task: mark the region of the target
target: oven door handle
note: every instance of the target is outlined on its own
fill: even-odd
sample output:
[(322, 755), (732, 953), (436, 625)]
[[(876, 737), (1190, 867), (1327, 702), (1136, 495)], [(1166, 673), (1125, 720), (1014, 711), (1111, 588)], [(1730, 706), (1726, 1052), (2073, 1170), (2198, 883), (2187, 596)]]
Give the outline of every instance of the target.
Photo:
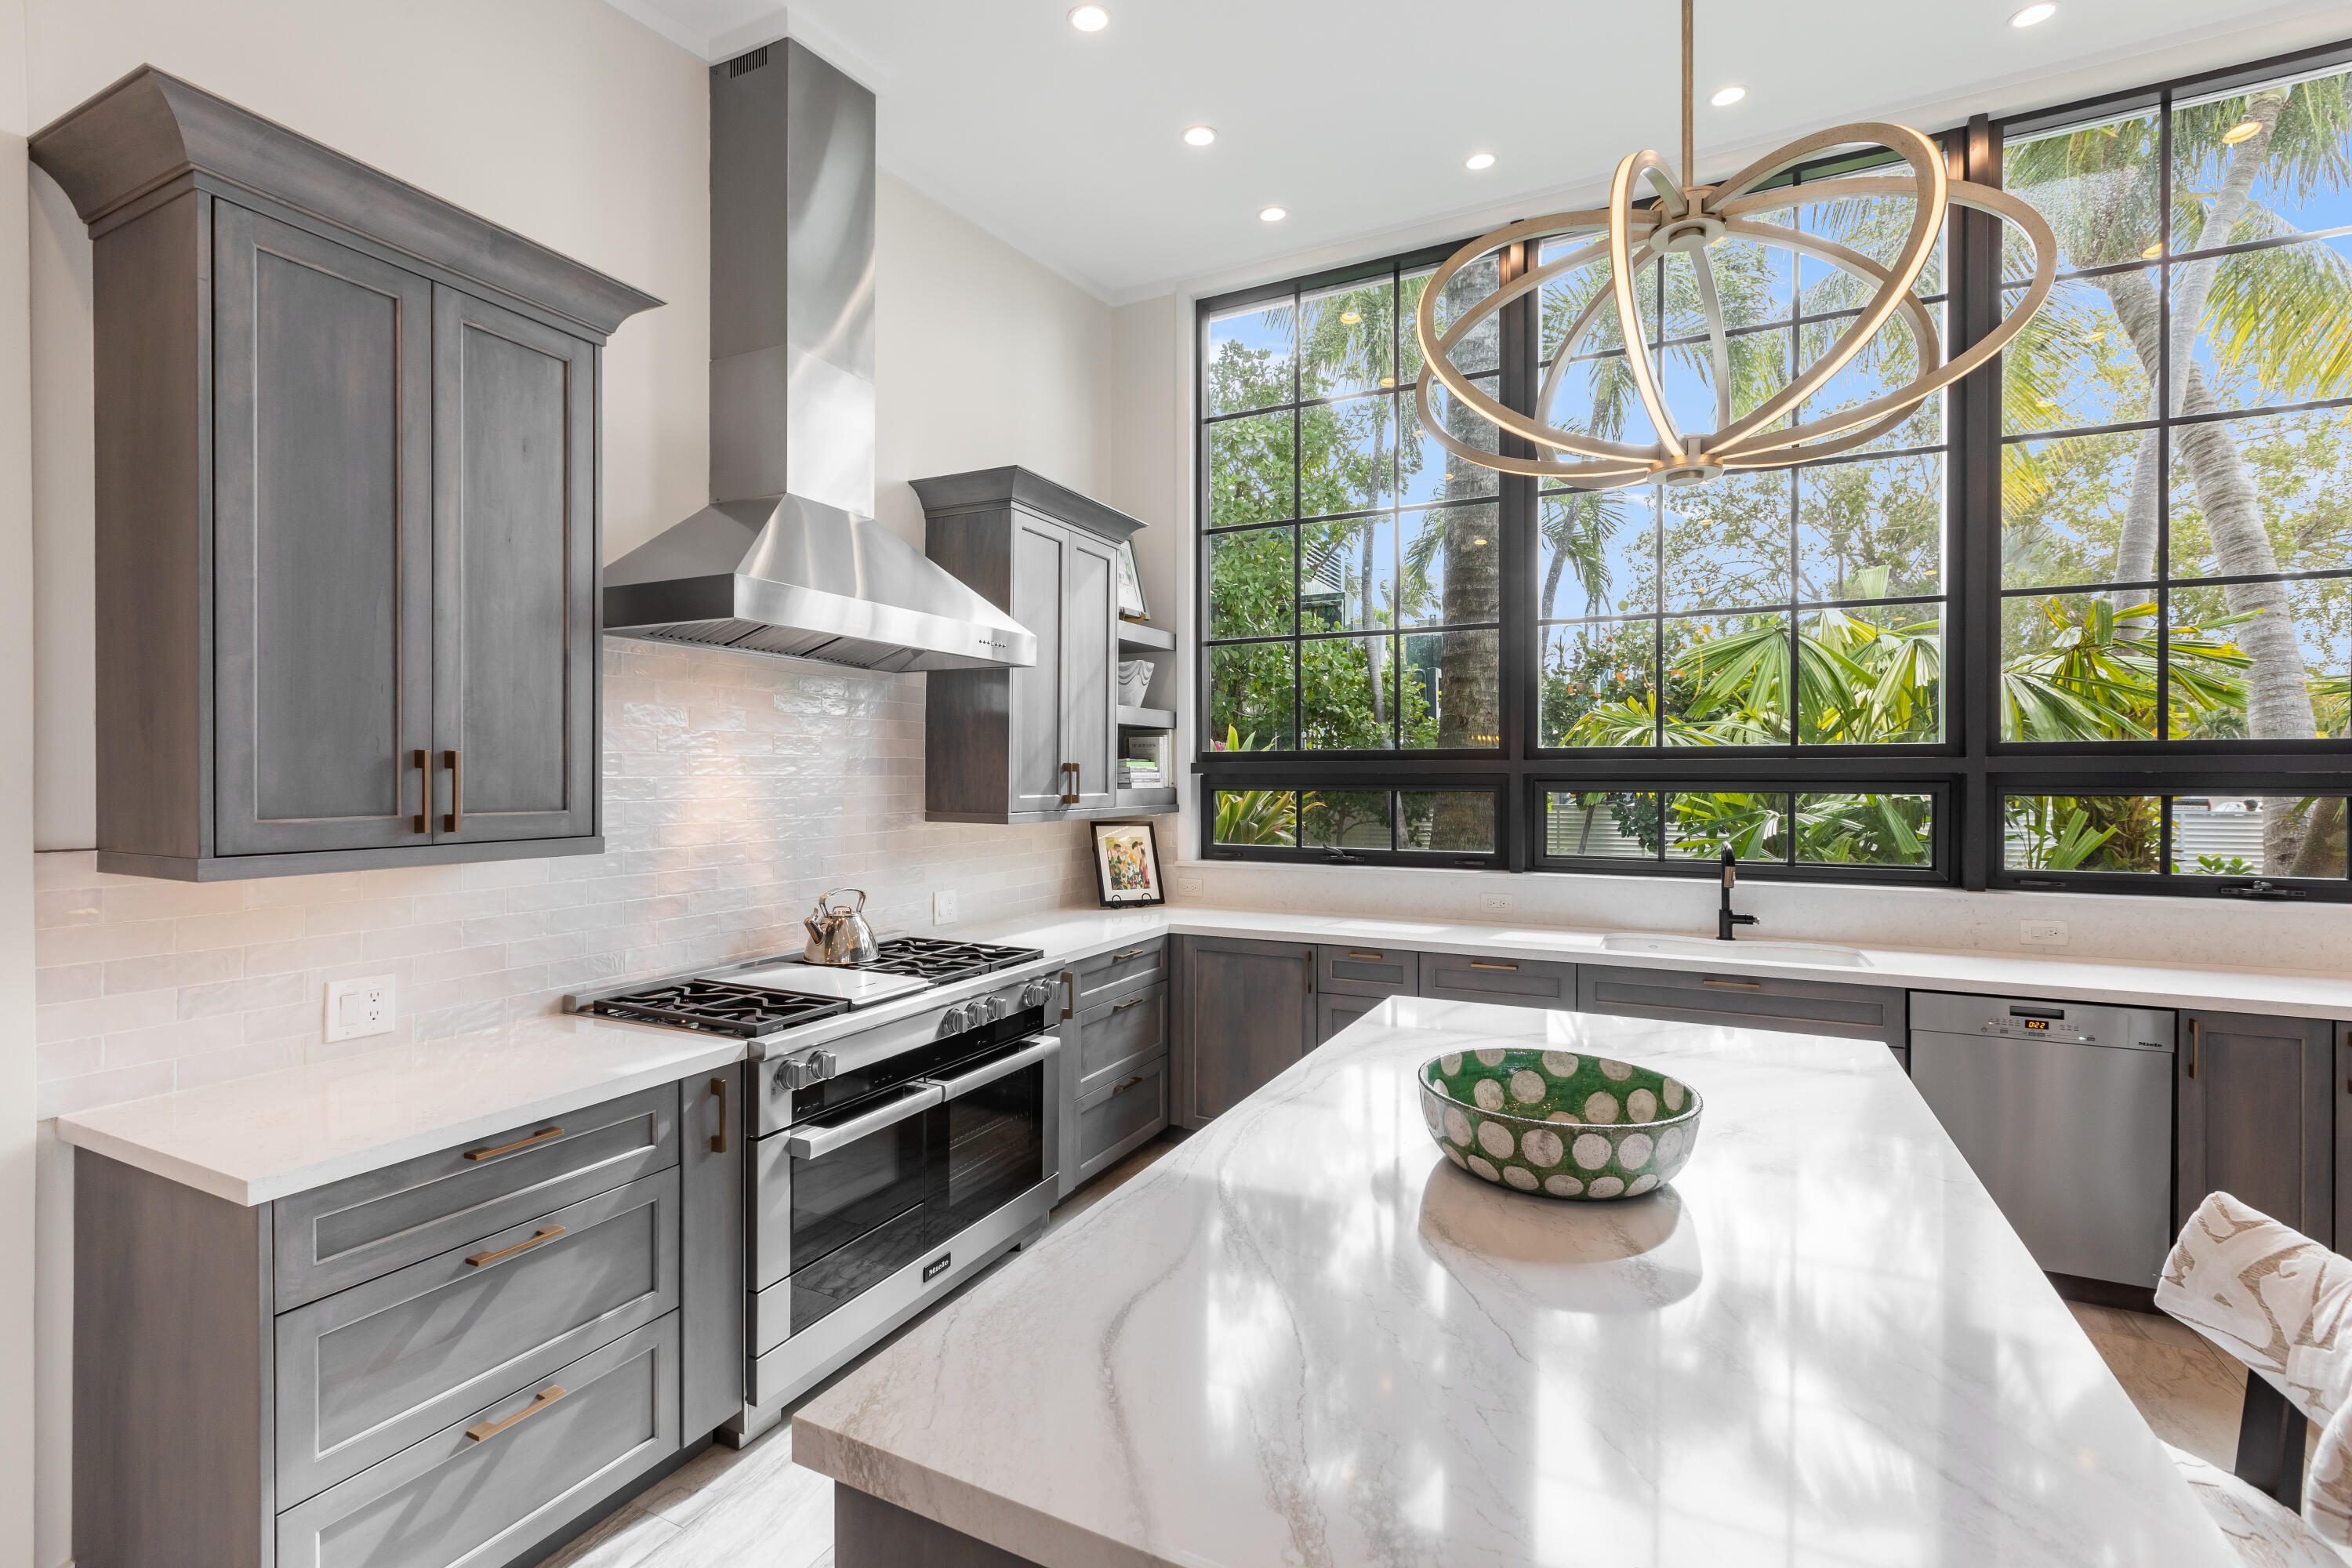
[(861, 1138), (922, 1113), (942, 1103), (946, 1098), (938, 1085), (924, 1082), (914, 1092), (888, 1105), (836, 1125), (812, 1128), (786, 1134), (785, 1148), (793, 1159), (817, 1159)]
[(1060, 1048), (1059, 1039), (1051, 1036), (1040, 1036), (1034, 1038), (1022, 1049), (959, 1076), (927, 1080), (942, 1092), (944, 1100), (950, 1100), (1044, 1060), (1056, 1054)]

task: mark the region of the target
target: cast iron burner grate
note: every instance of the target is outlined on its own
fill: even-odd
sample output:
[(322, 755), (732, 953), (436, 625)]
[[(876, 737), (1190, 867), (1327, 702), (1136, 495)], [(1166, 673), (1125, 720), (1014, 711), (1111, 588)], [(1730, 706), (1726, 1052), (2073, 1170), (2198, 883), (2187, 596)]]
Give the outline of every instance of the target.
[(1042, 950), (1008, 947), (932, 938), (899, 937), (880, 942), (876, 960), (856, 967), (875, 972), (916, 976), (939, 983), (982, 973), (1043, 958)]
[(739, 985), (711, 980), (691, 979), (595, 1001), (582, 1010), (612, 1017), (660, 1024), (751, 1038), (845, 1012), (849, 1006), (845, 1001)]

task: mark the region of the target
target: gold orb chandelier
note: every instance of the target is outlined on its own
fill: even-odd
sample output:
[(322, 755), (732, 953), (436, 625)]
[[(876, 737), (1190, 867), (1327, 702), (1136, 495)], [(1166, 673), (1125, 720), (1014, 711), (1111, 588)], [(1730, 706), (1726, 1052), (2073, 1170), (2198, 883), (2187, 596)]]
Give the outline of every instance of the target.
[[(1718, 184), (1698, 185), (1693, 178), (1693, 0), (1682, 0), (1683, 164), (1680, 180), (1656, 151), (1633, 153), (1616, 167), (1607, 207), (1559, 213), (1511, 224), (1468, 242), (1437, 268), (1421, 292), (1414, 322), (1423, 365), (1417, 390), (1422, 430), (1454, 455), (1486, 468), (1595, 489), (1705, 481), (1732, 472), (1788, 467), (1862, 446), (1902, 423), (1918, 405), (1996, 356), (2040, 310), (2054, 281), (2058, 249), (2049, 225), (2027, 204), (2000, 190), (1948, 175), (1941, 149), (1921, 132), (1888, 122), (1856, 122), (1822, 131), (1775, 150)], [(1569, 275), (1606, 265), (1609, 280), (1571, 323), (1549, 361), (1535, 406), (1540, 415), (1606, 307), (1613, 307), (1634, 388), (1659, 439), (1647, 445), (1600, 439), (1506, 407), (1475, 385), (1451, 361), (1454, 346), (1505, 306)], [(1729, 341), (1709, 248), (1726, 238), (1749, 241), (1827, 264), (1876, 289), (1824, 354), (1738, 418), (1733, 417)], [(1993, 331), (1946, 362), (1931, 312), (1913, 293), (1953, 204), (1987, 213), (2013, 226), (2032, 247), (2034, 276), (2012, 309)], [(1716, 427), (1702, 433), (1683, 432), (1668, 406), (1634, 300), (1634, 273), (1671, 254), (1689, 257), (1713, 373)], [(1827, 237), (1760, 219), (1791, 207), (1847, 198), (1912, 198), (1915, 209), (1904, 247), (1890, 267)], [(1901, 311), (1918, 355), (1915, 377), (1892, 392), (1835, 411), (1782, 424), (1853, 359)], [(1559, 258), (1524, 269), (1437, 331), (1436, 305), (1453, 279), (1477, 259), (1503, 247), (1577, 236), (1594, 237)], [(1883, 147), (1907, 164), (1907, 174), (1842, 176), (1766, 190), (1759, 186), (1802, 160), (1832, 149)], [(1465, 442), (1432, 416), (1431, 383), (1499, 431), (1560, 456), (1502, 456)], [(1643, 187), (1655, 199), (1635, 206)]]

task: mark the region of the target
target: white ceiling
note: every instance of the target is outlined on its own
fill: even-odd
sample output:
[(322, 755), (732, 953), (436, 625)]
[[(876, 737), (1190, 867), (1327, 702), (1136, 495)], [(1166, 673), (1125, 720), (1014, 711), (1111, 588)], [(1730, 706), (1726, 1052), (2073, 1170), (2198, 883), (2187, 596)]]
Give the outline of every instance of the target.
[[(1346, 256), (1472, 231), (1487, 221), (1583, 201), (1623, 153), (1648, 145), (1674, 156), (1678, 132), (1677, 6), (1670, 0), (1108, 0), (1110, 26), (1088, 36), (1067, 24), (1068, 0), (807, 0), (783, 10), (763, 0), (610, 0), (684, 47), (715, 61), (790, 32), (877, 91), (881, 165), (908, 184), (1103, 299), (1120, 303), (1187, 285), (1228, 286)], [(2054, 19), (2026, 30), (2007, 24), (2021, 0), (1706, 0), (1697, 9), (1698, 138), (1703, 176), (1808, 131), (1863, 117), (1895, 118), (1932, 131), (1979, 111), (2008, 112), (2338, 37), (2352, 28), (2341, 0), (2244, 5), (2233, 0), (2063, 0)], [(1704, 97), (1734, 80), (1749, 89), (1738, 106), (1716, 110)], [(1179, 139), (1195, 122), (1215, 127), (1216, 143), (1195, 151)], [(1475, 175), (1462, 162), (1484, 149), (1498, 163)], [(1271, 226), (1255, 216), (1271, 204), (1291, 215)]]

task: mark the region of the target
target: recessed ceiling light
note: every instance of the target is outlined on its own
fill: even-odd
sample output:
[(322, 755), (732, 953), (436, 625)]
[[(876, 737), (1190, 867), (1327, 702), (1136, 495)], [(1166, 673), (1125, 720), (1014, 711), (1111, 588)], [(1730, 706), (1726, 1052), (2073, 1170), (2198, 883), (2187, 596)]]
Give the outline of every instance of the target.
[(2225, 145), (2236, 145), (2260, 133), (2263, 128), (2259, 121), (2249, 118), (2238, 123), (2223, 133), (2221, 140)]
[(1277, 205), (1271, 205), (1262, 209), (1258, 216), (1262, 221), (1270, 223), (1281, 221), (1287, 216), (1286, 209)]
[(1742, 100), (1746, 95), (1745, 88), (1737, 84), (1724, 87), (1712, 95), (1709, 101), (1714, 107), (1727, 107)]
[(1470, 155), (1465, 161), (1465, 168), (1472, 171), (1481, 171), (1492, 167), (1496, 161), (1495, 155), (1489, 153), (1481, 152)]
[(2010, 20), (2012, 27), (2021, 28), (2032, 26), (2049, 19), (2056, 13), (2057, 5), (2045, 2), (2030, 5), (2012, 15)]
[(1102, 5), (1096, 4), (1082, 4), (1074, 7), (1067, 15), (1072, 26), (1082, 32), (1097, 32), (1106, 27), (1109, 19), (1108, 13)]
[(1195, 147), (1204, 147), (1213, 143), (1216, 138), (1216, 132), (1213, 128), (1203, 125), (1196, 125), (1187, 129), (1183, 133), (1183, 141), (1189, 145)]

